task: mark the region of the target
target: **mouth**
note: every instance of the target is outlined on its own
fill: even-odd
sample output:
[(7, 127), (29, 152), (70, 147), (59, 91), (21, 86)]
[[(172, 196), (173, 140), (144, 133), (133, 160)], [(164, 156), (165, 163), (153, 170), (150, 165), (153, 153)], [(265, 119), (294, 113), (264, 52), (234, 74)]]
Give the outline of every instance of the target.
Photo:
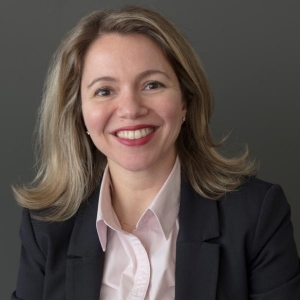
[(135, 130), (122, 130), (115, 132), (115, 135), (120, 138), (125, 139), (131, 140), (135, 140), (143, 138), (149, 135), (154, 132), (155, 128), (153, 127), (149, 128), (143, 128)]

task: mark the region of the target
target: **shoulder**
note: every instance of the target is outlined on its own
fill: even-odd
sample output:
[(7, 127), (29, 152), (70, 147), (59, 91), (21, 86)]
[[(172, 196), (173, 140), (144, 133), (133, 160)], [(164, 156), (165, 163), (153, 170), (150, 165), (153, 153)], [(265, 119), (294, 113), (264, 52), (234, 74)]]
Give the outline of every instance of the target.
[(284, 193), (280, 185), (267, 182), (253, 177), (245, 178), (244, 184), (239, 187), (236, 191), (228, 193), (219, 201), (219, 211), (221, 219), (226, 226), (237, 226), (237, 231), (248, 230), (251, 228), (253, 235), (261, 226), (265, 225), (269, 228), (272, 226), (276, 226), (284, 219), (290, 219), (290, 207), (287, 201)]
[(277, 188), (281, 189), (279, 185), (264, 181), (255, 177), (246, 177), (242, 185), (237, 188), (236, 191), (229, 193), (225, 195), (224, 199), (227, 199), (228, 197), (229, 196), (233, 198), (241, 195), (246, 196), (258, 198), (263, 198), (268, 191), (273, 188)]
[(63, 245), (67, 246), (71, 236), (75, 220), (75, 217), (65, 221), (61, 222), (50, 222), (42, 221), (35, 219), (33, 212), (32, 212), (27, 209), (23, 209), (20, 230), (20, 236), (22, 243), (23, 247), (29, 252), (36, 255), (36, 260), (39, 260), (41, 265), (44, 265), (47, 256), (50, 249), (58, 248), (62, 248)]
[(289, 239), (290, 244), (293, 245), (293, 231), (292, 224), (290, 220), (290, 207), (283, 191), (280, 185), (266, 182), (253, 177), (247, 178), (243, 185), (239, 187), (236, 191), (227, 194), (218, 202), (220, 223), (224, 236), (232, 238), (236, 240), (244, 241), (244, 245), (248, 253), (248, 257), (256, 257), (268, 243), (276, 248), (276, 244)]
[(221, 208), (226, 210), (230, 210), (234, 212), (240, 211), (242, 213), (243, 211), (248, 213), (248, 214), (252, 212), (258, 214), (261, 210), (261, 209), (270, 207), (277, 208), (282, 208), (289, 211), (289, 206), (284, 193), (280, 185), (271, 183), (258, 179), (254, 177), (247, 177), (245, 181), (236, 191), (228, 193), (218, 201)]
[(220, 227), (223, 233), (223, 237), (230, 240), (243, 241), (245, 249), (247, 249), (248, 257), (252, 257), (258, 254), (270, 238), (275, 237), (275, 233), (282, 238), (285, 238), (280, 234), (281, 230), (287, 230), (288, 234), (292, 236), (292, 225), (290, 219), (290, 208), (283, 191), (280, 185), (269, 183), (252, 177), (246, 179), (244, 183), (236, 191), (226, 194), (218, 203), (218, 207), (220, 222)]
[(86, 201), (82, 203), (79, 209), (75, 215), (67, 220), (58, 222), (43, 221), (36, 219), (36, 213), (27, 209), (23, 209), (20, 231), (20, 235), (22, 243), (25, 247), (34, 250), (34, 253), (41, 252), (45, 258), (49, 251), (53, 251), (56, 249), (67, 249), (76, 223), (87, 218), (92, 220), (90, 222), (94, 221), (94, 218), (89, 218), (91, 215), (96, 218), (96, 213), (98, 200), (99, 188), (97, 188)]

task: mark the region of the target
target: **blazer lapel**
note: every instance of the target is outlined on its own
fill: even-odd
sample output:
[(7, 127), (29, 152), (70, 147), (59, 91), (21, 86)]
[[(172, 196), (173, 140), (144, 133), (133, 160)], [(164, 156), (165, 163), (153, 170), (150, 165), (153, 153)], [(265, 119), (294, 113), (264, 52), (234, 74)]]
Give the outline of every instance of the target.
[(80, 208), (77, 214), (74, 227), (71, 238), (67, 256), (66, 285), (66, 300), (80, 300), (84, 299), (95, 300), (99, 300), (100, 289), (102, 278), (104, 259), (104, 253), (101, 247), (96, 229), (96, 221), (99, 191), (99, 187)]
[(182, 176), (181, 191), (181, 197), (179, 217), (179, 230), (176, 248), (176, 262), (175, 285), (175, 300), (195, 299), (212, 300), (216, 298), (216, 293), (218, 276), (219, 256), (219, 244), (213, 243), (213, 239), (220, 236), (217, 201), (205, 199), (195, 192), (184, 176)]
[[(187, 180), (182, 175), (179, 221), (180, 228), (177, 240), (176, 251), (175, 296), (175, 300), (195, 299), (214, 300), (216, 296), (216, 292), (218, 276), (219, 254), (219, 245), (213, 243), (213, 239), (220, 236), (217, 202), (205, 199), (195, 192)], [(71, 238), (67, 256), (66, 285), (66, 300), (80, 300), (84, 299), (95, 300), (99, 299), (104, 263), (104, 253), (101, 247), (96, 229), (96, 221), (99, 193), (99, 187), (80, 208), (77, 214), (74, 227)]]

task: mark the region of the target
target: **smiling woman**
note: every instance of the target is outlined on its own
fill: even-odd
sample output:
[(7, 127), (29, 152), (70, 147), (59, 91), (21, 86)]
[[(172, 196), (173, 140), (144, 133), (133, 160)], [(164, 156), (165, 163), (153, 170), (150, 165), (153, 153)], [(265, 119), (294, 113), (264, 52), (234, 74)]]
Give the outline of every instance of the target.
[(40, 169), (32, 186), (14, 188), (17, 200), (24, 207), (21, 228), (22, 249), (17, 287), (11, 299), (142, 299), (256, 299), (297, 300), (300, 296), (300, 277), (299, 260), (294, 241), (289, 206), (280, 187), (255, 179), (256, 165), (249, 160), (247, 150), (241, 157), (225, 158), (219, 154), (210, 134), (209, 123), (212, 111), (212, 99), (206, 76), (192, 47), (174, 25), (157, 12), (141, 7), (126, 7), (115, 11), (97, 11), (83, 18), (63, 42), (55, 56), (50, 69), (38, 124), (39, 132), (38, 140)]
[[(106, 34), (95, 41), (86, 53), (82, 76), (81, 87), (82, 111), (85, 125), (95, 146), (106, 156), (112, 178), (118, 178), (118, 174), (135, 171), (134, 176), (140, 177), (145, 176), (152, 176), (163, 181), (156, 184), (160, 188), (172, 169), (176, 156), (175, 143), (181, 129), (182, 121), (186, 113), (185, 105), (183, 101), (179, 83), (176, 74), (158, 46), (150, 39), (140, 34), (123, 35), (119, 34)], [(153, 199), (154, 194), (148, 199), (144, 199), (144, 211)], [(119, 179), (112, 185), (116, 188)], [(155, 186), (153, 179), (150, 186)]]

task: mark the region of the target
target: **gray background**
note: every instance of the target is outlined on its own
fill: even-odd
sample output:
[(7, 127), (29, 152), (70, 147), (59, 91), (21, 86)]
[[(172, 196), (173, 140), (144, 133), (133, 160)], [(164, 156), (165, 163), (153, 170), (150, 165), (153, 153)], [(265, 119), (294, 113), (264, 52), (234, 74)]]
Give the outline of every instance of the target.
[(211, 126), (213, 135), (218, 139), (232, 130), (231, 136), (225, 148), (230, 154), (247, 142), (253, 157), (257, 157), (261, 165), (259, 177), (282, 185), (291, 204), (296, 242), (300, 250), (300, 216), (299, 179), (300, 127), (299, 123), (300, 101), (299, 81), (300, 77), (300, 17), (300, 1), (281, 0), (223, 1), (206, 0), (202, 1), (173, 1), (169, 0), (149, 1), (131, 1), (53, 0), (41, 1), (2, 0), (0, 5), (1, 61), (1, 99), (0, 103), (1, 141), (0, 189), (1, 197), (1, 262), (0, 299), (7, 299), (15, 284), (20, 246), (18, 236), (18, 231), (21, 209), (15, 204), (10, 187), (11, 184), (29, 181), (33, 175), (33, 142), (32, 135), (46, 71), (51, 57), (66, 32), (71, 29), (82, 16), (96, 9), (119, 7), (126, 4), (134, 4), (147, 5), (157, 9), (174, 21), (193, 44), (201, 59), (210, 79), (215, 95), (215, 112)]

